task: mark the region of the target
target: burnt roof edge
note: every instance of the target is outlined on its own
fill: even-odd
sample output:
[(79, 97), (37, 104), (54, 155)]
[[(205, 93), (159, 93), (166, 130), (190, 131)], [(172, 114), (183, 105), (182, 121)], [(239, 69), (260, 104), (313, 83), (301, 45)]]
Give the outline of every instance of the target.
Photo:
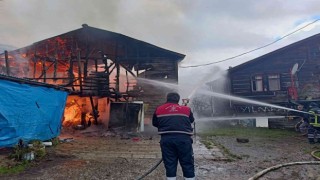
[[(70, 33), (84, 29), (90, 29), (88, 28), (95, 30), (104, 31), (108, 33), (114, 34), (115, 36), (119, 36), (125, 38), (135, 41), (143, 43), (143, 44), (157, 48), (162, 51), (164, 51), (170, 54), (177, 56), (177, 61), (182, 61), (185, 57), (186, 55), (169, 50), (152, 44), (144, 41), (133, 38), (123, 34), (110, 31), (94, 27), (92, 27), (86, 24), (83, 24), (81, 28), (69, 31), (65, 33), (64, 33), (54, 36), (38, 41), (31, 44), (27, 46), (23, 47), (10, 51), (11, 52), (19, 52), (19, 51), (30, 47), (47, 40), (50, 39), (65, 35), (69, 33)], [(0, 53), (1, 56), (4, 53)]]

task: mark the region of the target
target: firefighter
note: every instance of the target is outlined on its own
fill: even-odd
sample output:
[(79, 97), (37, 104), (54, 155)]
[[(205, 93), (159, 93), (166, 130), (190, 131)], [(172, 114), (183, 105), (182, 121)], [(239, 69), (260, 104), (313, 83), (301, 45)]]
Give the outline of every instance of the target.
[(301, 111), (299, 112), (292, 112), (292, 115), (297, 116), (300, 120), (295, 126), (295, 130), (298, 132), (302, 133), (303, 135), (307, 135), (308, 128), (309, 124), (308, 121), (309, 123), (308, 117), (309, 119), (309, 114), (306, 114), (307, 110), (305, 109), (303, 105), (299, 104), (297, 107), (297, 110)]
[(310, 102), (309, 108), (310, 108), (308, 112), (309, 112), (309, 116), (308, 121), (309, 121), (308, 134), (308, 140), (310, 144), (313, 144), (317, 141), (315, 141), (316, 139), (319, 144), (320, 142), (320, 121), (319, 117), (320, 113), (320, 109), (318, 105), (318, 104), (312, 102), (311, 104)]
[(161, 136), (160, 145), (162, 153), (162, 157), (166, 171), (166, 176), (168, 180), (176, 180), (176, 175), (178, 160), (182, 168), (183, 175), (186, 180), (195, 180), (194, 163), (193, 150), (192, 145), (193, 141), (191, 137), (193, 134), (193, 129), (191, 125), (194, 121), (193, 114), (191, 110), (188, 106), (182, 106), (178, 104), (180, 97), (179, 93), (167, 93), (167, 102), (161, 106), (157, 107), (154, 113), (152, 121), (153, 125), (158, 128), (158, 132)]

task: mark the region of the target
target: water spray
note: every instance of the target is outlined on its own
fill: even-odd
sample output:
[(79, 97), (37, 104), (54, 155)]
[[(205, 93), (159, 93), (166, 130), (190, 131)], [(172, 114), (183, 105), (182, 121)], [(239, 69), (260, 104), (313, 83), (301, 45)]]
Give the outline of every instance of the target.
[[(198, 90), (203, 84), (207, 82), (207, 78), (202, 78), (202, 81), (199, 81), (195, 87), (187, 97), (187, 98), (182, 99), (182, 105), (187, 106), (190, 102), (190, 100), (196, 92), (202, 94), (217, 97), (224, 99), (232, 100), (240, 102), (243, 102), (251, 104), (266, 106), (275, 108), (282, 109), (289, 111), (293, 111), (301, 113), (310, 114), (315, 115), (311, 113), (290, 108), (280, 106), (262, 102), (257, 101), (239, 97), (224, 94), (211, 91), (207, 90)], [(167, 83), (163, 82), (141, 78), (138, 79), (142, 81), (143, 82), (149, 84), (156, 84), (166, 88), (177, 90), (179, 89), (179, 86), (176, 84)], [(162, 160), (163, 159), (160, 159), (155, 166), (152, 167), (149, 171), (138, 178), (138, 180), (140, 180), (147, 176), (149, 174), (154, 170), (161, 164)], [(194, 137), (196, 137), (196, 131), (195, 120), (194, 123)]]
[(263, 102), (261, 102), (249, 99), (239, 97), (235, 96), (228, 95), (219, 93), (206, 90), (200, 90), (196, 92), (206, 95), (217, 97), (224, 99), (232, 100), (240, 102), (243, 102), (251, 104), (266, 106), (289, 111), (293, 111), (302, 113), (306, 114), (310, 114), (315, 115), (309, 112), (303, 111), (302, 111), (295, 109), (285, 107), (277, 105), (267, 103)]

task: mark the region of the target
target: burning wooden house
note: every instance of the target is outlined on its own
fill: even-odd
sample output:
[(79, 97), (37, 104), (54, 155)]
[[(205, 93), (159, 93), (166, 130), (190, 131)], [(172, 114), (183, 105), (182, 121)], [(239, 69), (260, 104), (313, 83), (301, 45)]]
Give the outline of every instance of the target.
[(61, 121), (67, 96), (67, 92), (66, 89), (56, 86), (8, 76), (0, 75), (0, 96), (1, 100), (0, 107), (0, 147), (7, 147), (15, 145), (21, 140), (28, 142), (31, 140), (41, 140), (43, 141), (52, 139), (60, 134), (61, 126)]
[[(44, 83), (58, 85), (70, 90), (64, 114), (64, 119), (63, 124), (66, 126), (81, 124), (85, 126), (91, 123), (97, 123), (101, 122), (107, 125), (121, 125), (143, 123), (143, 119), (147, 119), (151, 117), (152, 112), (157, 105), (164, 100), (165, 95), (168, 90), (162, 90), (154, 85), (141, 82), (139, 79), (143, 78), (162, 81), (172, 83), (178, 83), (178, 62), (184, 59), (185, 55), (170, 51), (145, 42), (120, 34), (92, 27), (84, 24), (82, 28), (34, 43), (32, 45), (8, 52), (0, 55), (0, 73), (13, 76)], [(145, 117), (143, 117), (145, 111)]]

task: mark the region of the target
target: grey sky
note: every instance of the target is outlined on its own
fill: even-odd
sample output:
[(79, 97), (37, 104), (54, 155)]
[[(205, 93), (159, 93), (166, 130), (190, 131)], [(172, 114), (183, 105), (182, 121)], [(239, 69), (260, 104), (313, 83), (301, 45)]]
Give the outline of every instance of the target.
[[(320, 1), (315, 0), (215, 0), (108, 0), (1, 0), (0, 4), (0, 44), (22, 47), (37, 41), (80, 28), (82, 23), (86, 23), (91, 26), (124, 34), (128, 36), (148, 42), (161, 47), (188, 55), (181, 65), (191, 65), (212, 62), (233, 56), (269, 43), (282, 36), (292, 31), (300, 25), (320, 17)], [(269, 47), (239, 58), (219, 64), (222, 68), (234, 66), (271, 51), (320, 32), (320, 22), (315, 24), (311, 30), (297, 33)], [(181, 78), (194, 73), (199, 72), (199, 68), (208, 69), (213, 67), (201, 67), (197, 68), (180, 69)]]

